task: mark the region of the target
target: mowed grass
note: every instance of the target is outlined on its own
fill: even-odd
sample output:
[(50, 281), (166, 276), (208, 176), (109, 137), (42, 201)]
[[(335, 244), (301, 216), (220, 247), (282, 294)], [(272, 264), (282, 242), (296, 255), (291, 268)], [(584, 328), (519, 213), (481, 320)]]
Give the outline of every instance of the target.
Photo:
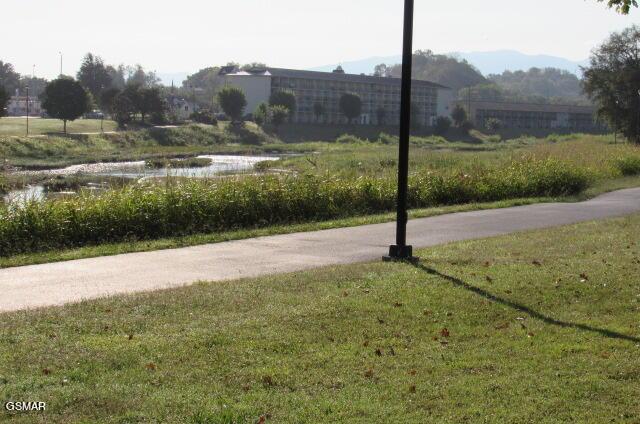
[[(63, 121), (54, 119), (46, 119), (29, 117), (29, 135), (40, 135), (52, 133), (63, 133)], [(24, 136), (26, 133), (26, 118), (5, 117), (0, 119), (0, 135), (13, 136)], [(79, 119), (67, 123), (67, 131), (69, 134), (80, 133), (99, 133), (101, 130), (101, 121), (97, 119)], [(104, 131), (115, 131), (117, 124), (113, 121), (104, 119), (103, 126)]]
[(638, 404), (640, 331), (640, 247), (637, 243), (640, 215), (451, 245), (419, 251), (421, 265), (378, 263), (343, 266), (235, 282), (205, 283), (186, 288), (88, 302), (64, 307), (0, 315), (0, 400), (46, 400), (47, 412), (0, 416), (18, 423), (129, 422), (198, 423), (311, 422), (414, 423), (637, 423), (640, 419)]

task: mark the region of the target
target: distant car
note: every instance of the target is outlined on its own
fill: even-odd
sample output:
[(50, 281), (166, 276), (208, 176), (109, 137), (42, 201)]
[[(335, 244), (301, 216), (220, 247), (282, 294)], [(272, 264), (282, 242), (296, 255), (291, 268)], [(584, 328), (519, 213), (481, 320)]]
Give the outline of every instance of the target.
[(84, 117), (86, 119), (102, 119), (104, 118), (104, 114), (102, 111), (98, 110), (92, 110), (92, 111), (85, 114)]

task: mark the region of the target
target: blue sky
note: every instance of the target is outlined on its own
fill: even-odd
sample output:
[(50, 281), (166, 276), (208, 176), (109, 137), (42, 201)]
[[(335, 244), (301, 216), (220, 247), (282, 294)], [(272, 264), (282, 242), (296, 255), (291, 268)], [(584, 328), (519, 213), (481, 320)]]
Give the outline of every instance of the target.
[[(50, 78), (58, 74), (59, 66), (59, 50), (63, 52), (65, 74), (75, 72), (84, 54), (89, 51), (99, 54), (109, 63), (142, 64), (145, 68), (163, 73), (193, 71), (206, 66), (234, 61), (242, 62), (261, 61), (273, 66), (303, 68), (375, 56), (389, 56), (401, 52), (402, 0), (328, 0), (316, 1), (284, 0), (109, 0), (101, 2), (82, 0), (2, 0), (2, 14), (0, 59), (14, 64), (20, 73), (31, 73), (34, 63), (37, 75)], [(586, 58), (592, 48), (611, 33), (639, 21), (637, 11), (624, 18), (594, 0), (545, 0), (525, 1), (503, 0), (416, 0), (415, 47), (439, 52), (511, 49), (533, 54), (550, 54), (577, 60)]]

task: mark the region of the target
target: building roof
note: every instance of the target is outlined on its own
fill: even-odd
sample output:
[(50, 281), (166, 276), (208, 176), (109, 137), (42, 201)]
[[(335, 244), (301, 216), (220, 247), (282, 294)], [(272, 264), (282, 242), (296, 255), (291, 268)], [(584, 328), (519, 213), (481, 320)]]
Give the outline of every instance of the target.
[[(279, 77), (336, 81), (376, 84), (401, 85), (401, 78), (371, 76), (367, 75), (347, 74), (343, 72), (324, 72), (267, 67), (265, 68), (258, 68), (241, 71), (225, 69), (221, 70), (221, 75), (242, 76), (258, 75)], [(426, 86), (443, 89), (450, 89), (450, 88), (433, 82), (422, 80), (412, 80), (412, 84), (419, 86)]]

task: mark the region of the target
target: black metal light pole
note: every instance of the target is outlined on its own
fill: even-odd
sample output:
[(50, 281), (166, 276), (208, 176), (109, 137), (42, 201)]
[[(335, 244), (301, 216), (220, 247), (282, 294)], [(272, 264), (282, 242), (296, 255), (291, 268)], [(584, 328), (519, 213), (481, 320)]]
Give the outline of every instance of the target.
[(409, 145), (411, 118), (412, 51), (414, 4), (414, 0), (405, 0), (404, 15), (403, 56), (401, 90), (401, 104), (399, 152), (398, 187), (397, 210), (397, 225), (396, 244), (390, 247), (389, 256), (384, 257), (385, 260), (414, 260), (412, 246), (407, 245), (407, 224), (408, 220), (407, 205), (409, 162)]

